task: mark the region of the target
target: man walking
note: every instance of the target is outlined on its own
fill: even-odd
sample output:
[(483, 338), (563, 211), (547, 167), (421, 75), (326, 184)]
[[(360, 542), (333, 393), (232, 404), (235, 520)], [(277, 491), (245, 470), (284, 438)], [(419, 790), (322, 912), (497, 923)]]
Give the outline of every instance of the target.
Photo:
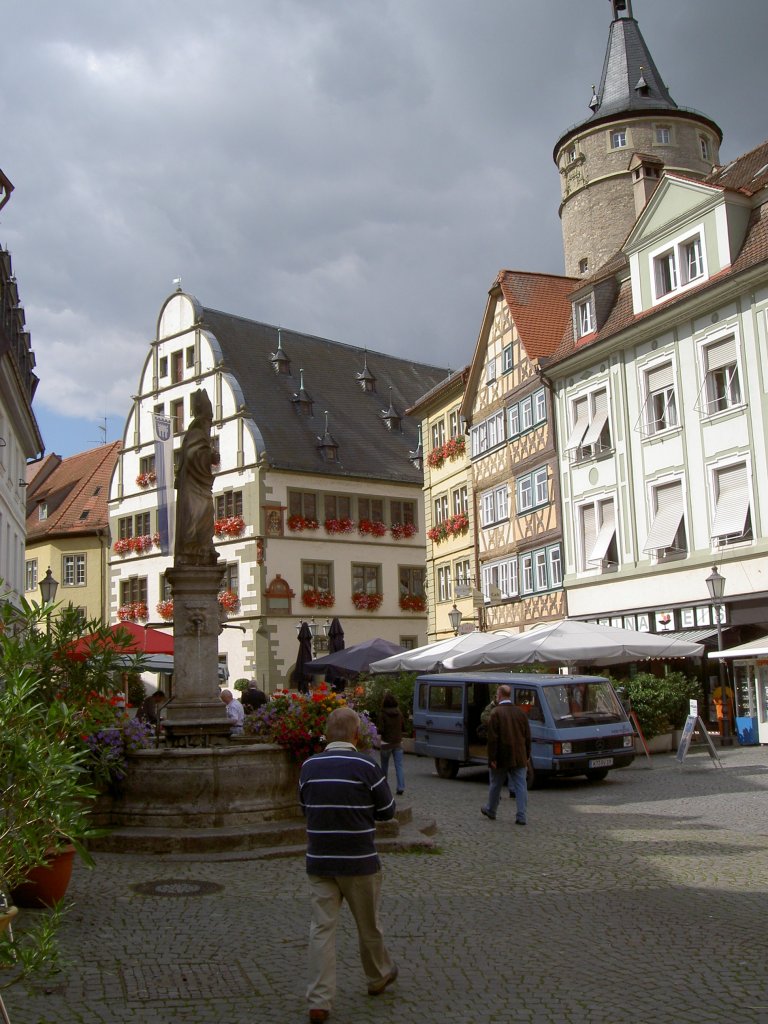
[(398, 969), (385, 946), (378, 915), (381, 884), (381, 865), (375, 846), (375, 822), (394, 818), (395, 803), (383, 772), (373, 759), (357, 751), (360, 728), (360, 718), (350, 707), (335, 708), (326, 721), (327, 749), (305, 761), (300, 774), (299, 799), (307, 821), (307, 849), (306, 862), (311, 900), (308, 984), (309, 1021), (327, 1021), (336, 990), (336, 927), (343, 900), (347, 901), (357, 926), (359, 950), (369, 995), (378, 995), (397, 979)]
[(497, 690), (498, 705), (491, 713), (488, 722), (488, 757), (490, 780), (487, 804), (481, 808), (481, 813), (491, 820), (495, 820), (502, 788), (509, 774), (514, 787), (516, 803), (516, 824), (525, 826), (527, 811), (527, 767), (531, 752), (531, 734), (527, 714), (511, 702), (511, 686), (502, 683)]

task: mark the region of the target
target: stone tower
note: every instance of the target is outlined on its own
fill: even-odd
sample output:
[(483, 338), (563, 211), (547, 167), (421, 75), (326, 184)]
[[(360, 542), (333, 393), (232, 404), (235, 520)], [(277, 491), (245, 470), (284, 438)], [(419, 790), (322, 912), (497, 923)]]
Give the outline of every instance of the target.
[(591, 276), (619, 250), (638, 215), (654, 191), (663, 169), (680, 172), (695, 178), (704, 178), (718, 162), (722, 133), (716, 122), (694, 110), (676, 106), (652, 59), (632, 11), (632, 0), (610, 0), (613, 16), (600, 83), (589, 101), (590, 117), (565, 131), (554, 148), (554, 159), (561, 175), (561, 216), (566, 276)]

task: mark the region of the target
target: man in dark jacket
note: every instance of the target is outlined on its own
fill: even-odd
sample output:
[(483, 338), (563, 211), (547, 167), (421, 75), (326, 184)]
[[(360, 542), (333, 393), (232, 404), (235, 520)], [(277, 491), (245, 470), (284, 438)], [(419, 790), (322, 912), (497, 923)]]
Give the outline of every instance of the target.
[(396, 979), (398, 971), (385, 946), (378, 915), (381, 884), (381, 865), (375, 846), (375, 822), (394, 818), (395, 803), (383, 772), (371, 757), (357, 751), (360, 729), (360, 718), (350, 707), (335, 708), (326, 721), (327, 749), (305, 761), (300, 772), (299, 799), (307, 821), (307, 848), (306, 865), (311, 897), (311, 919), (309, 941), (308, 1001), (310, 1021), (327, 1021), (336, 989), (336, 927), (342, 903), (346, 898), (357, 927), (360, 953), (369, 995), (378, 995)]
[(488, 722), (488, 757), (490, 781), (487, 804), (481, 808), (481, 813), (491, 820), (495, 820), (502, 788), (509, 774), (514, 787), (516, 802), (516, 824), (525, 825), (527, 812), (527, 767), (531, 752), (531, 734), (527, 714), (511, 702), (511, 686), (502, 683), (497, 690), (498, 705), (491, 713)]

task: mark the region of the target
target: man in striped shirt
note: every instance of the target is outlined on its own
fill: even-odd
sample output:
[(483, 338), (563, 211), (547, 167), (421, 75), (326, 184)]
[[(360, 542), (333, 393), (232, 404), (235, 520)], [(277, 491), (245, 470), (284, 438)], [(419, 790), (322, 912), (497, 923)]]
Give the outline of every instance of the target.
[(381, 865), (375, 846), (375, 822), (394, 818), (395, 803), (384, 774), (372, 758), (356, 751), (360, 730), (360, 718), (351, 708), (341, 707), (330, 713), (326, 725), (327, 749), (305, 761), (300, 772), (299, 797), (307, 822), (307, 850), (306, 861), (312, 908), (309, 941), (308, 997), (310, 1021), (327, 1021), (336, 989), (336, 926), (342, 903), (346, 899), (356, 923), (361, 957), (369, 995), (378, 995), (396, 979), (399, 970), (386, 949), (378, 917), (381, 883)]

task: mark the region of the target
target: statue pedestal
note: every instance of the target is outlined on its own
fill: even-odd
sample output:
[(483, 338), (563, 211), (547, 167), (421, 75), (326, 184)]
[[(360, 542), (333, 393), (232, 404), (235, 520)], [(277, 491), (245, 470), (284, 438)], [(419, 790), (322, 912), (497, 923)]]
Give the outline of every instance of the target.
[(218, 562), (212, 565), (183, 565), (167, 570), (166, 576), (172, 586), (174, 605), (174, 697), (167, 707), (165, 717), (166, 741), (173, 746), (207, 746), (229, 742), (231, 724), (219, 695), (218, 672), (218, 639), (221, 629), (221, 611), (217, 596), (226, 570), (225, 562)]

